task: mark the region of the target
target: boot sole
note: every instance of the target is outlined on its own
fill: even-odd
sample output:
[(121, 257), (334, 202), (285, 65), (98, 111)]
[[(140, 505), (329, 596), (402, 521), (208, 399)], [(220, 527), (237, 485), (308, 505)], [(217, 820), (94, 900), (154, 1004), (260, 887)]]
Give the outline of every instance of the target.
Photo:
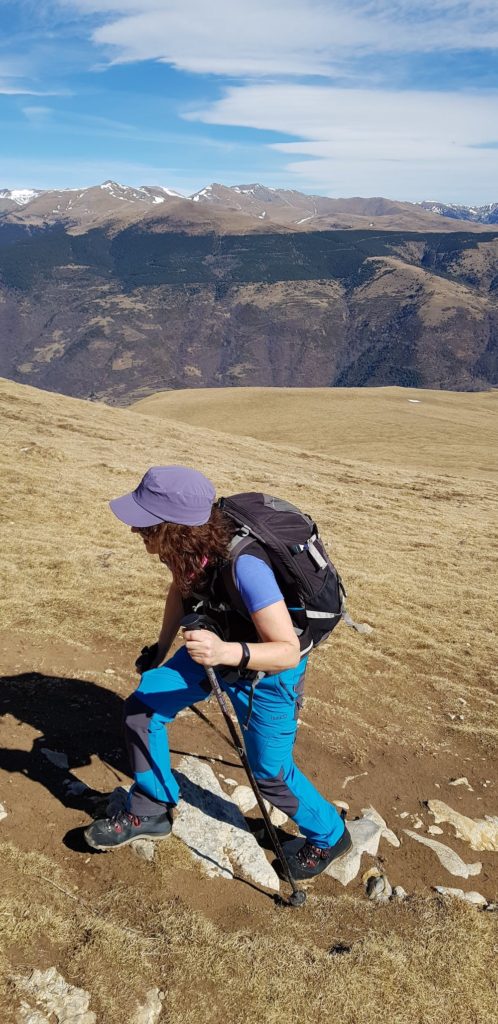
[(114, 845), (105, 845), (97, 843), (90, 837), (88, 836), (85, 830), (84, 837), (87, 845), (96, 850), (107, 852), (119, 849), (141, 839), (148, 839), (154, 841), (158, 841), (166, 839), (171, 836), (171, 832), (163, 834), (151, 834), (143, 833), (137, 836), (132, 837)]

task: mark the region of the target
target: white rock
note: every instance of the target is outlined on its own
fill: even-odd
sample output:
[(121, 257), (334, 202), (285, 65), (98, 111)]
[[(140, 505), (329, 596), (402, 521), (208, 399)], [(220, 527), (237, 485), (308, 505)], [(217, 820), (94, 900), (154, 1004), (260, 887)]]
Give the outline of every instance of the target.
[(28, 976), (14, 975), (12, 979), (18, 992), (24, 996), (19, 1012), (18, 1019), (21, 1024), (52, 1024), (54, 1017), (58, 1024), (96, 1024), (96, 1015), (88, 1009), (90, 1000), (88, 993), (71, 985), (53, 967), (44, 971), (34, 970)]
[(346, 777), (342, 785), (342, 789), (346, 788), (349, 782), (353, 781), (364, 776), (365, 776), (369, 775), (367, 771), (355, 775)]
[(465, 878), (470, 876), (479, 874), (482, 868), (482, 864), (478, 862), (471, 864), (467, 864), (450, 848), (438, 841), (424, 837), (417, 833), (410, 830), (404, 829), (406, 834), (420, 843), (429, 847), (435, 852), (442, 865), (451, 874)]
[(380, 836), (396, 848), (400, 848), (400, 842), (398, 838), (392, 830), (388, 829), (385, 821), (381, 815), (371, 806), (362, 809), (362, 814), (379, 825), (382, 831)]
[(384, 874), (379, 874), (368, 879), (366, 887), (367, 895), (370, 900), (383, 903), (387, 903), (392, 895), (392, 888), (386, 875)]
[(46, 759), (59, 768), (67, 770), (69, 766), (68, 761), (67, 755), (65, 753), (57, 751), (53, 751), (48, 748), (42, 748), (42, 752)]
[(348, 812), (350, 808), (350, 804), (345, 801), (339, 800), (333, 800), (332, 802), (335, 807), (340, 811), (338, 812), (343, 811)]
[(232, 880), (239, 870), (248, 878), (258, 884), (277, 891), (280, 887), (278, 876), (267, 860), (265, 854), (249, 830), (246, 822), (236, 803), (222, 789), (212, 769), (206, 764), (190, 756), (185, 756), (181, 761), (175, 774), (183, 795), (174, 818), (173, 833), (186, 843), (209, 876), (221, 876)]
[(438, 893), (460, 899), (478, 906), (487, 906), (488, 900), (479, 893), (475, 891), (465, 892), (461, 889), (442, 886), (435, 886), (434, 888)]
[(155, 850), (155, 841), (147, 838), (138, 838), (130, 844), (132, 850), (139, 858), (150, 862), (154, 860)]
[(272, 823), (276, 827), (280, 827), (284, 825), (288, 820), (288, 816), (278, 808), (271, 807), (270, 812), (270, 819)]
[(235, 787), (239, 784), (234, 779), (230, 778), (225, 778), (224, 781), (225, 785), (227, 785), (231, 787)]
[(408, 895), (405, 889), (401, 886), (395, 886), (393, 889), (393, 897), (401, 901), (406, 899)]
[(246, 814), (256, 806), (257, 802), (255, 795), (251, 787), (244, 785), (238, 785), (233, 791), (232, 798), (244, 815)]
[(439, 827), (440, 826), (434, 825), (430, 825), (427, 830), (430, 835), (440, 835), (444, 834), (444, 830)]
[(7, 817), (7, 812), (3, 804), (0, 803), (0, 821)]
[(467, 778), (468, 777), (460, 777), (449, 781), (449, 785), (456, 787), (459, 786), (465, 786), (468, 790), (472, 792), (474, 791)]
[(429, 800), (428, 806), (435, 819), (436, 823), (445, 822), (454, 825), (456, 837), (470, 843), (471, 849), (477, 851), (491, 851), (498, 852), (498, 817), (487, 816), (483, 819), (475, 820), (456, 811), (440, 800)]
[(379, 824), (367, 817), (350, 821), (347, 826), (352, 840), (352, 849), (338, 861), (333, 862), (325, 869), (325, 873), (333, 877), (344, 886), (348, 885), (358, 874), (361, 864), (361, 857), (363, 853), (370, 853), (373, 857), (377, 855), (379, 843), (382, 832), (382, 828)]
[(409, 818), (409, 812), (405, 811), (399, 814), (400, 819), (406, 819), (408, 816)]
[(130, 1020), (130, 1024), (157, 1024), (161, 1015), (162, 1007), (162, 1000), (161, 995), (164, 999), (158, 988), (153, 988), (148, 992), (144, 1006), (138, 1009), (132, 1016)]

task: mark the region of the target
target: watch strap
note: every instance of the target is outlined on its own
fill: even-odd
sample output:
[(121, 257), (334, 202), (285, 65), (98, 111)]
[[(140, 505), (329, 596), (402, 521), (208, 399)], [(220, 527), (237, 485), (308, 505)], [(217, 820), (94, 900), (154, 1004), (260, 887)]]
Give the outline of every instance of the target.
[(243, 641), (239, 641), (242, 649), (242, 656), (240, 661), (237, 667), (240, 672), (244, 672), (250, 660), (251, 654), (250, 650), (247, 643)]

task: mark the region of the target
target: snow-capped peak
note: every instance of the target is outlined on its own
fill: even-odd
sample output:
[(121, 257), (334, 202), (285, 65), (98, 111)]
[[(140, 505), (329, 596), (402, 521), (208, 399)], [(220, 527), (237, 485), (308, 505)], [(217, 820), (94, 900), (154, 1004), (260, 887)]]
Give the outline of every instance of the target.
[(20, 206), (25, 205), (38, 196), (40, 192), (35, 190), (27, 189), (17, 189), (9, 190), (8, 189), (0, 191), (0, 199), (8, 199)]

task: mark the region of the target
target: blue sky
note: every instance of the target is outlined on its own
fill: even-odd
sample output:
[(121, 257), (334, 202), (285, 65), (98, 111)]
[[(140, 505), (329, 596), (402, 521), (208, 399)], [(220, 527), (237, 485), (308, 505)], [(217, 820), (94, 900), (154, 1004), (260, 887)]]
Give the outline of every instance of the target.
[(188, 194), (215, 180), (230, 184), (258, 182), (335, 196), (378, 195), (411, 200), (432, 199), (477, 204), (498, 201), (498, 0), (273, 0), (46, 0), (0, 0), (0, 188), (89, 186), (110, 178), (129, 184), (163, 184)]

